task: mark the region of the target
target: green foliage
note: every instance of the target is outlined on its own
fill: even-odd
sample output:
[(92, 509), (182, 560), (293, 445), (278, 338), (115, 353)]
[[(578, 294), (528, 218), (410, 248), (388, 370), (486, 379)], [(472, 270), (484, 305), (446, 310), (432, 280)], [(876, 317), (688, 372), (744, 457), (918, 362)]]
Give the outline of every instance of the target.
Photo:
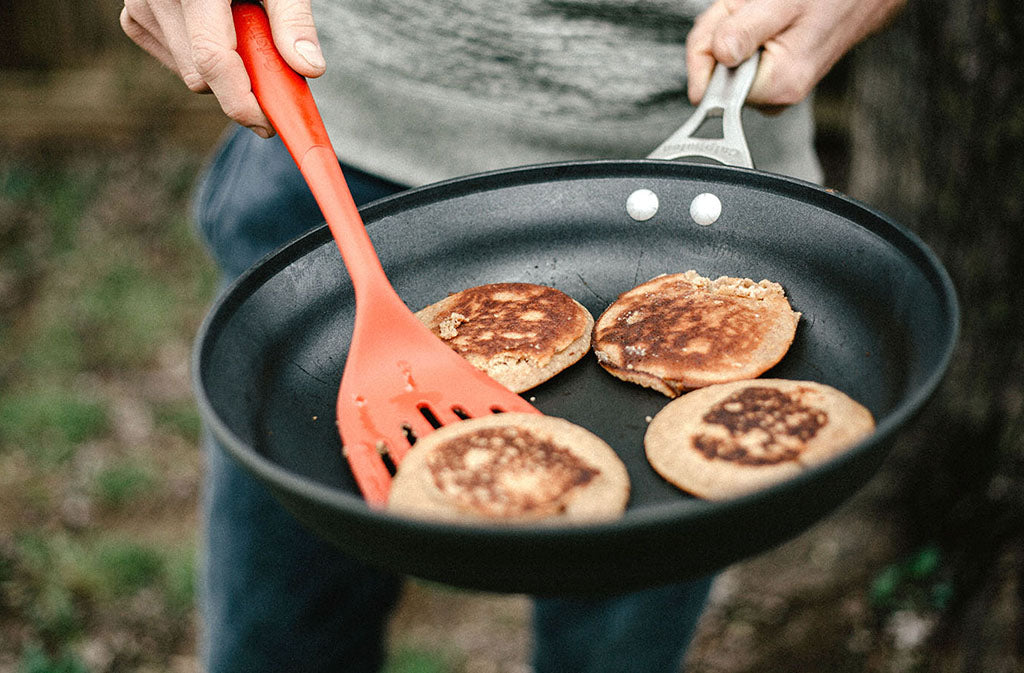
[(173, 293), (163, 280), (154, 276), (131, 260), (122, 260), (109, 268), (103, 276), (81, 288), (73, 303), (76, 321), (89, 355), (88, 366), (100, 369), (146, 366), (155, 356), (159, 344), (175, 331), (178, 326)]
[(37, 633), (56, 642), (67, 642), (80, 632), (87, 616), (82, 606), (108, 604), (133, 595), (143, 589), (155, 589), (168, 613), (181, 616), (191, 608), (195, 590), (194, 551), (191, 546), (168, 547), (146, 544), (119, 536), (101, 536), (92, 540), (84, 540), (62, 533), (48, 535), (34, 532), (20, 535), (16, 541), (13, 575), (17, 574), (25, 596), (25, 605)]
[[(218, 274), (195, 237), (188, 202), (203, 153), (157, 143), (148, 134), (143, 145), (109, 150), (71, 144), (0, 145), (0, 470), (5, 470), (0, 512), (0, 611), (4, 625), (0, 637), (0, 668), (15, 673), (80, 673), (86, 669), (71, 653), (82, 639), (99, 640), (116, 656), (145, 637), (154, 664), (186, 647), (196, 581), (191, 535), (182, 543), (154, 542), (171, 538), (160, 527), (183, 525), (171, 506), (199, 479), (177, 470), (173, 490), (157, 466), (177, 459), (184, 440), (198, 441), (199, 419), (186, 384), (182, 387), (168, 355), (184, 353), (215, 290)], [(153, 419), (142, 442), (125, 444), (138, 434), (118, 431), (115, 396), (132, 395), (141, 413)], [(152, 498), (152, 507), (130, 509), (143, 497)]]
[(81, 630), (82, 617), (76, 604), (74, 596), (83, 584), (83, 573), (87, 560), (85, 550), (64, 536), (46, 536), (38, 531), (18, 536), (15, 545), (17, 568), (26, 597), (28, 616), (37, 633), (46, 638), (58, 642), (66, 642)]
[(31, 645), (24, 653), (18, 668), (18, 673), (89, 673), (85, 664), (71, 652), (64, 652), (52, 658), (45, 653), (42, 648), (37, 645)]
[(18, 447), (44, 465), (58, 464), (68, 459), (73, 453), (75, 445), (101, 435), (107, 431), (109, 424), (107, 411), (104, 405), (81, 392), (50, 384), (43, 384), (38, 387), (22, 391), (11, 390), (0, 396), (0, 451)]
[(160, 404), (155, 407), (155, 421), (158, 426), (186, 439), (193, 443), (198, 443), (201, 431), (202, 421), (194, 400), (190, 399), (182, 401), (173, 401)]
[(905, 608), (935, 610), (942, 611), (953, 597), (953, 586), (945, 575), (941, 550), (933, 545), (926, 545), (898, 562), (888, 566), (875, 577), (870, 589), (869, 596), (872, 604), (876, 609), (890, 611)]
[(152, 489), (157, 484), (157, 479), (152, 470), (135, 461), (122, 461), (101, 470), (94, 478), (92, 488), (93, 495), (101, 505), (110, 508), (119, 508), (129, 503)]
[(164, 573), (164, 593), (168, 608), (175, 615), (181, 616), (190, 612), (194, 604), (197, 586), (195, 549), (191, 547), (182, 547), (171, 551), (165, 556)]
[(54, 316), (54, 319), (32, 331), (31, 337), (24, 346), (20, 365), (26, 370), (49, 377), (59, 376), (83, 369), (84, 355), (80, 338), (75, 328), (60, 316)]
[[(76, 170), (72, 166), (53, 165), (44, 160), (41, 165), (18, 163), (4, 165), (0, 172), (0, 197), (11, 203), (18, 213), (32, 213), (30, 217), (16, 218), (20, 222), (37, 217), (45, 226), (38, 232), (44, 235), (46, 243), (44, 249), (38, 251), (50, 255), (62, 254), (72, 249), (78, 224), (96, 194), (97, 185), (101, 176), (93, 170)], [(28, 250), (22, 249), (20, 253), (24, 254)]]
[(152, 547), (127, 540), (114, 539), (101, 541), (95, 548), (92, 559), (100, 590), (104, 595), (119, 597), (133, 594), (140, 589), (157, 584), (162, 579), (164, 570), (164, 560), (160, 552)]
[(18, 163), (5, 165), (0, 173), (0, 195), (5, 200), (22, 206), (30, 199), (38, 180), (37, 173), (24, 164)]
[(67, 642), (81, 632), (83, 619), (68, 588), (57, 584), (46, 584), (41, 586), (29, 608), (29, 616), (38, 633), (51, 640), (58, 642)]
[(95, 197), (95, 175), (71, 175), (56, 173), (51, 181), (44, 182), (45, 201), (47, 205), (48, 223), (52, 232), (51, 247), (52, 254), (59, 255), (71, 251), (75, 245), (77, 228), (84, 212), (91, 199)]
[(383, 673), (444, 673), (451, 668), (446, 657), (433, 651), (410, 647), (400, 647), (390, 655), (384, 666)]

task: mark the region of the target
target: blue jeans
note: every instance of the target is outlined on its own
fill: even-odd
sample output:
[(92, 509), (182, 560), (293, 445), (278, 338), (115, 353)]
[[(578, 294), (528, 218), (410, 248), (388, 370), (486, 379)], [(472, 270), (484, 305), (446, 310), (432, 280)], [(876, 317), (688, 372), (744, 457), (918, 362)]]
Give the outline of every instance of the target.
[[(306, 531), (255, 479), (243, 470), (209, 437), (203, 504), (205, 537), (200, 572), (201, 644), (204, 668), (210, 673), (315, 672), (378, 672), (384, 656), (383, 639), (389, 615), (398, 600), (402, 579), (360, 563)], [(603, 599), (539, 598), (534, 601), (534, 666), (537, 673), (677, 672), (707, 597), (711, 579), (705, 579)], [(196, 223), (228, 281), (269, 252), (322, 221), (318, 208), (279, 139), (264, 140), (240, 128), (224, 141), (200, 182), (196, 200)], [(403, 187), (345, 166), (346, 177), (356, 202), (361, 204), (400, 191)]]

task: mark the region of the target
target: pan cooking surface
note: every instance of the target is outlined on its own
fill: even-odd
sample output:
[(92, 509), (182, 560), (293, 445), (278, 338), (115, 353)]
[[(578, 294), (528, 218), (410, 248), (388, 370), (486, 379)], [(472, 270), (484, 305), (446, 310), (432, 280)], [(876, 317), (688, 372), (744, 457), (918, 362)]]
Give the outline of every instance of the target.
[[(571, 530), (489, 529), (405, 521), (365, 508), (343, 459), (332, 413), (354, 315), (352, 288), (326, 229), (315, 230), (249, 271), (211, 313), (197, 348), (197, 386), (202, 409), (220, 440), (315, 530), (363, 558), (405, 572), (482, 588), (587, 591), (594, 583), (625, 588), (689, 576), (761, 550), (804, 528), (858, 488), (876, 469), (888, 437), (925, 401), (944, 370), (956, 335), (956, 303), (945, 272), (916, 239), (881, 216), (849, 200), (803, 183), (738, 169), (645, 161), (591, 163), (515, 170), (442, 184), (374, 204), (362, 212), (384, 267), (402, 298), (414, 311), (460, 289), (489, 282), (528, 282), (558, 287), (598, 316), (620, 293), (656, 275), (694, 269), (706, 276), (730, 275), (778, 281), (802, 316), (790, 353), (765, 376), (815, 380), (839, 388), (867, 406), (880, 424), (874, 437), (846, 456), (781, 486), (728, 503), (708, 503), (690, 497), (663, 481), (645, 462), (642, 441), (648, 420), (670, 400), (662, 394), (610, 377), (592, 355), (525, 395), (543, 412), (571, 420), (608, 440), (626, 464), (632, 483), (631, 501), (623, 521)], [(682, 546), (715, 545), (703, 551), (646, 552), (648, 570), (623, 572), (615, 556), (674, 539)], [(627, 197), (639, 188), (658, 194), (658, 212), (647, 221), (635, 221), (626, 211)], [(690, 202), (701, 193), (713, 193), (722, 203), (721, 217), (708, 227), (690, 217)], [(515, 565), (501, 559), (517, 553)]]

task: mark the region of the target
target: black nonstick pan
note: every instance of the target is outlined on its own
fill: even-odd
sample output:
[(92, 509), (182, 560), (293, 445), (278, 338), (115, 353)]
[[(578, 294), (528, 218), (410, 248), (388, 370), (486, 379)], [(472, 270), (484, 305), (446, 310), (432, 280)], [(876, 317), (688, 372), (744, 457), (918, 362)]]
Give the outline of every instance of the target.
[[(767, 376), (814, 380), (839, 388), (871, 409), (878, 423), (876, 433), (845, 454), (794, 479), (741, 498), (719, 502), (696, 500), (663, 481), (646, 463), (641, 442), (649, 418), (669, 401), (662, 394), (610, 377), (592, 355), (525, 395), (543, 412), (571, 420), (606, 439), (625, 462), (633, 485), (629, 506), (621, 521), (577, 527), (491, 527), (428, 522), (397, 517), (365, 506), (343, 458), (333, 410), (354, 316), (353, 290), (326, 226), (309, 232), (249, 269), (216, 303), (199, 332), (194, 359), (195, 387), (202, 415), (217, 439), (311, 530), (360, 559), (392, 571), (471, 588), (544, 594), (585, 594), (618, 592), (699, 576), (769, 548), (801, 532), (860, 488), (875, 473), (893, 438), (929, 398), (947, 368), (957, 336), (958, 306), (952, 284), (942, 265), (917, 237), (879, 212), (829, 189), (747, 168), (648, 159), (562, 163), (510, 169), (429, 185), (372, 204), (361, 211), (382, 262), (399, 295), (415, 310), (466, 287), (497, 281), (531, 282), (560, 288), (598, 315), (620, 293), (656, 275), (693, 269), (706, 276), (731, 275), (779, 281), (802, 316), (791, 351)], [(722, 209), (712, 224), (699, 224), (690, 213), (695, 197), (711, 193)], [(637, 191), (658, 204), (641, 215), (634, 207)]]

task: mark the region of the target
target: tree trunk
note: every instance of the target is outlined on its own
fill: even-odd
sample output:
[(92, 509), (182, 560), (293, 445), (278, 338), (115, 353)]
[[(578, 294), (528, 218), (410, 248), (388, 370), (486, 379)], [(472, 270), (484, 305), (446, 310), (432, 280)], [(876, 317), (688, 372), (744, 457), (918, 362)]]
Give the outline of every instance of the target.
[(75, 65), (85, 58), (93, 57), (119, 40), (127, 38), (120, 34), (118, 15), (123, 3), (111, 0), (4, 0), (0, 4), (0, 24), (4, 29), (4, 37), (0, 42), (0, 69), (48, 70), (57, 67)]
[(935, 399), (895, 451), (889, 466), (895, 485), (891, 497), (910, 545), (936, 544), (941, 551), (943, 571), (952, 585), (952, 600), (943, 604), (927, 671), (1013, 671), (1024, 655), (1024, 423), (1024, 150), (1024, 14), (1017, 0), (912, 1), (890, 30), (866, 42), (854, 54), (849, 193), (913, 228), (943, 259), (958, 290), (963, 312), (961, 340), (951, 371)]

